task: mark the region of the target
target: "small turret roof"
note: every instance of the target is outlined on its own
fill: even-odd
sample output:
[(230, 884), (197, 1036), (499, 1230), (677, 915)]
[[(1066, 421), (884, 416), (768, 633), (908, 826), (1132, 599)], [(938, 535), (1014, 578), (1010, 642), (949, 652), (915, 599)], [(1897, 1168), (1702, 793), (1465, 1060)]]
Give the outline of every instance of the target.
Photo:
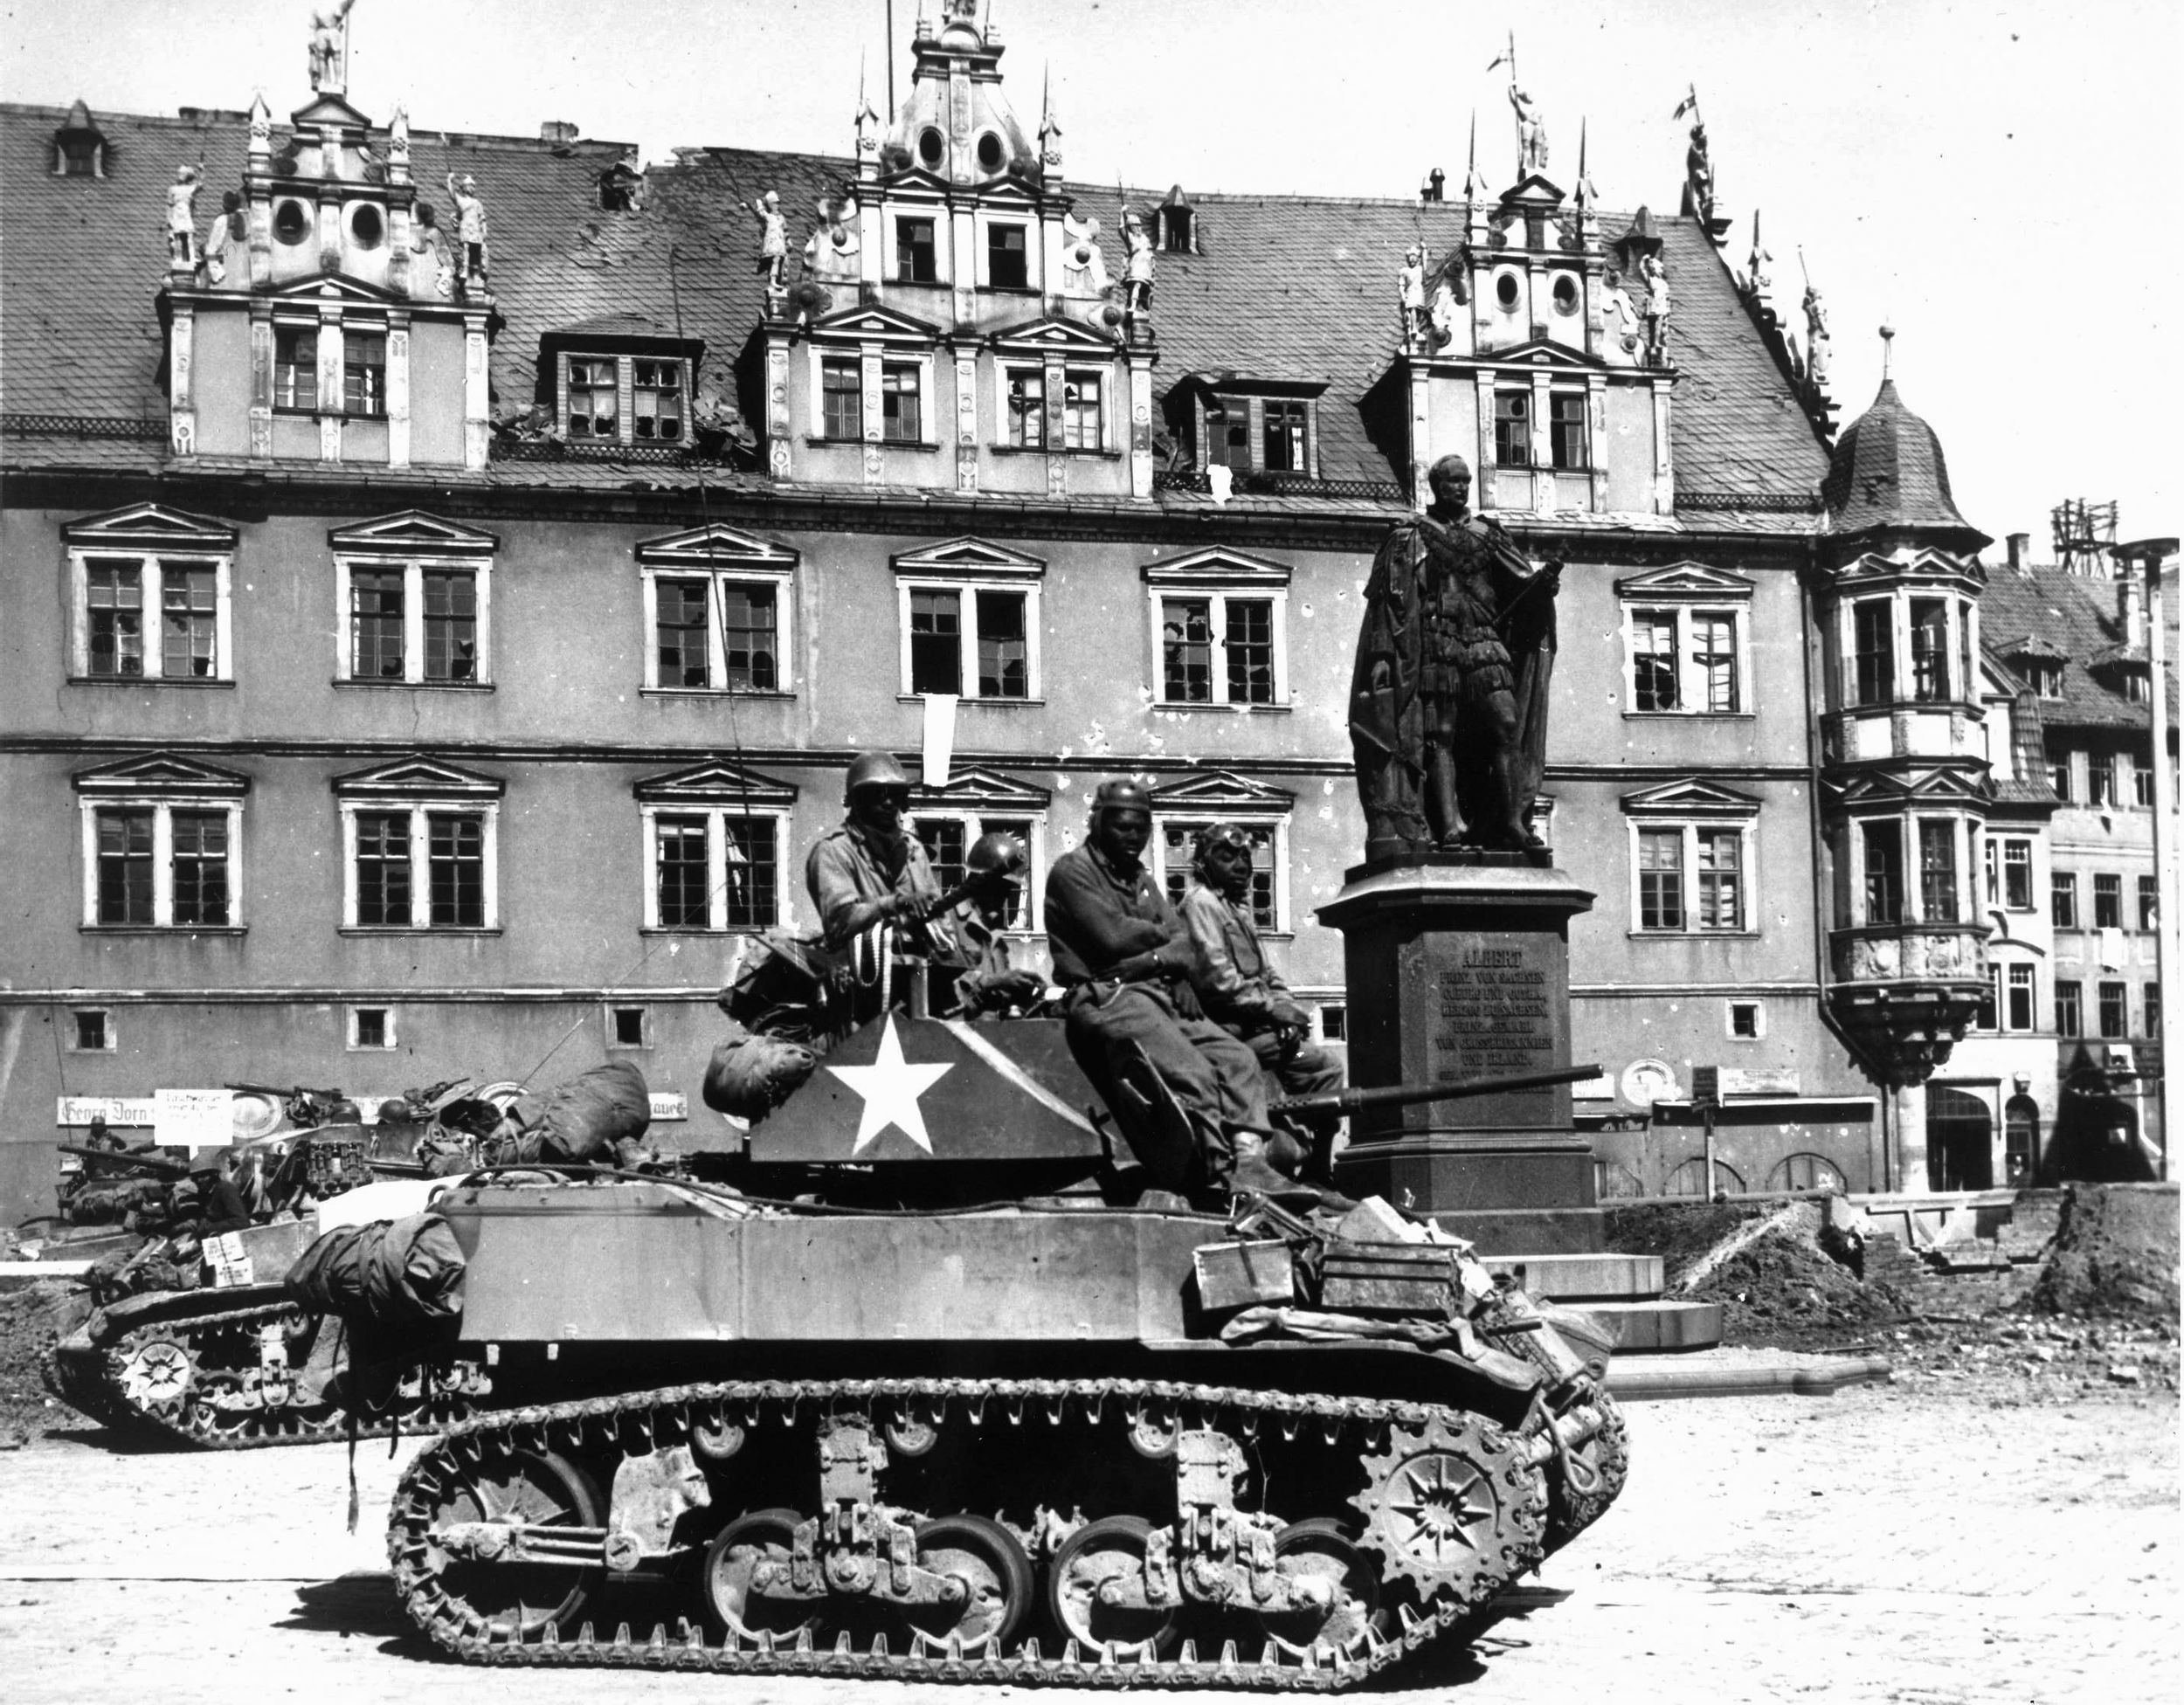
[(1987, 543), (1954, 506), (1942, 446), (1930, 425), (1903, 404), (1892, 379), (1883, 379), (1872, 406), (1844, 431), (1835, 448), (1821, 490), (1835, 531), (1844, 535), (1883, 530), (1972, 535)]

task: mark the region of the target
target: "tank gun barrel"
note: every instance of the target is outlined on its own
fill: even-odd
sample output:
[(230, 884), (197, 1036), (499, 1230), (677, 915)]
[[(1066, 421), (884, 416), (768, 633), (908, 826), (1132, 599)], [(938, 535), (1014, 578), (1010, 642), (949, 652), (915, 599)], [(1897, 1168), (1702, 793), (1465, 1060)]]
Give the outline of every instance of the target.
[(1372, 1108), (1409, 1105), (1503, 1094), (1592, 1080), (1601, 1075), (1601, 1067), (1595, 1063), (1544, 1073), (1453, 1081), (1416, 1082), (1374, 1087), (1356, 1088), (1274, 1101), (1268, 1105), (1271, 1112), (1299, 1115), (1331, 1114), (1344, 1115)]
[(137, 1169), (164, 1177), (181, 1178), (189, 1176), (190, 1168), (187, 1163), (138, 1151), (118, 1151), (68, 1144), (58, 1144), (58, 1152), (75, 1156), (117, 1170)]

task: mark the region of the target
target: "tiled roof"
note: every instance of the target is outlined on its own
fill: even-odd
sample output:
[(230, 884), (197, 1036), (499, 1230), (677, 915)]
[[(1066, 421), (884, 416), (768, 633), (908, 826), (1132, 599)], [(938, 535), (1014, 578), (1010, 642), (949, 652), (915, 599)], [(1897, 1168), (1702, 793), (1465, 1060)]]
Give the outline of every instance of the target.
[(1928, 423), (1904, 406), (1891, 379), (1884, 379), (1870, 408), (1842, 433), (1834, 449), (1824, 486), (1833, 530), (1849, 535), (1878, 529), (1911, 529), (1961, 535), (1973, 531), (1954, 505), (1942, 447)]
[[(449, 168), (473, 173), (491, 223), (492, 286), (506, 323), (493, 348), (495, 406), (531, 402), (542, 333), (635, 317), (708, 345), (707, 369), (719, 377), (746, 346), (761, 310), (757, 224), (746, 204), (766, 189), (779, 190), (796, 243), (820, 199), (851, 169), (847, 159), (733, 148), (695, 150), (649, 171), (641, 213), (605, 212), (598, 205), (598, 176), (625, 155), (625, 144), (446, 135), (412, 128), (411, 154), (420, 196), (437, 204)], [(156, 380), (162, 346), (153, 300), (163, 280), (163, 195), (175, 165), (206, 158), (200, 225), (244, 169), (245, 127), (238, 114), (176, 119), (96, 114), (109, 146), (106, 180), (52, 176), (52, 137), (67, 116), (61, 107), (0, 106), (0, 407), (13, 412), (156, 418), (164, 408)], [(1330, 382), (1322, 401), (1322, 473), (1329, 480), (1386, 481), (1398, 477), (1400, 415), (1372, 394), (1396, 354), (1395, 273), (1406, 245), (1420, 239), (1438, 256), (1461, 237), (1459, 206), (1406, 201), (1206, 194), (1194, 198), (1203, 254), (1161, 254), (1154, 307), (1161, 390), (1193, 370)], [(1679, 491), (1781, 500), (1814, 492), (1827, 460), (1709, 239), (1693, 220), (1656, 217), (1676, 300), (1668, 343), (1677, 367), (1672, 445)], [(1100, 217), (1116, 270), (1116, 189), (1073, 185), (1080, 211)], [(565, 464), (495, 464), (494, 478), (529, 481), (532, 466), (560, 474)], [(1733, 511), (1690, 519), (1704, 531), (1741, 525)], [(1799, 531), (1810, 519), (1767, 514), (1766, 531)], [(1611, 244), (1629, 218), (1607, 214), (1601, 229)], [(1132, 205), (1153, 206), (1165, 191), (1130, 190)]]
[[(2123, 670), (2098, 666), (2112, 661), (2124, 652), (2120, 583), (2069, 573), (2057, 567), (2033, 567), (2021, 572), (1994, 567), (1980, 601), (1980, 623), (1987, 633), (2029, 633), (2049, 642), (2070, 659), (2062, 669), (2061, 698), (2041, 701), (2042, 717), (2049, 728), (2144, 728), (2150, 725), (2150, 707), (2125, 698)], [(2173, 659), (2168, 681), (2173, 710), (2178, 687)], [(2174, 589), (2167, 586), (2173, 624)]]

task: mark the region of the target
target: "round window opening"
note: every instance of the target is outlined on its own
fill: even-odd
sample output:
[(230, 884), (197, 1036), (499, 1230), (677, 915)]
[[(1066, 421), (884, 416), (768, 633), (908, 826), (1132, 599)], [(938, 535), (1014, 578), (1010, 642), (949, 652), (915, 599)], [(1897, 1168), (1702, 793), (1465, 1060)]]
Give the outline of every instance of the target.
[(1003, 168), (1006, 156), (1002, 142), (997, 135), (991, 132), (981, 135), (977, 148), (978, 159), (982, 170), (990, 175), (999, 174)]
[(921, 162), (929, 168), (937, 169), (944, 159), (945, 145), (942, 134), (937, 128), (929, 128), (921, 132), (918, 142), (918, 150)]
[(1513, 311), (1517, 305), (1520, 293), (1517, 280), (1513, 273), (1504, 273), (1497, 278), (1496, 289), (1498, 303), (1504, 311)]
[(369, 250), (379, 246), (384, 237), (384, 224), (380, 212), (375, 206), (365, 204), (356, 207), (352, 212), (349, 222), (352, 236), (359, 247)]
[(1552, 295), (1554, 306), (1558, 312), (1566, 315), (1576, 312), (1579, 303), (1579, 292), (1576, 280), (1567, 274), (1557, 278), (1553, 286)]
[(311, 227), (311, 222), (304, 204), (298, 201), (284, 200), (275, 209), (273, 224), (275, 238), (285, 244), (293, 245), (302, 241)]

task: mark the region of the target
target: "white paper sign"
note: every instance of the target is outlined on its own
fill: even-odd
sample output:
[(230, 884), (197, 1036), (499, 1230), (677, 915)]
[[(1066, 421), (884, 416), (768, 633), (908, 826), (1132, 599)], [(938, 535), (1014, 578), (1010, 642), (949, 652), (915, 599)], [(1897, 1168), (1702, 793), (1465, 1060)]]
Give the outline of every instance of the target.
[(687, 1095), (681, 1092), (650, 1092), (649, 1098), (651, 1119), (657, 1122), (686, 1121), (688, 1117)]
[(945, 788), (949, 783), (958, 701), (955, 694), (934, 694), (925, 695), (922, 760), (923, 783), (928, 788)]
[(154, 1138), (161, 1145), (185, 1146), (191, 1149), (230, 1144), (233, 1136), (232, 1092), (225, 1089), (161, 1089), (156, 1091), (154, 1098)]
[(252, 1259), (245, 1250), (240, 1232), (231, 1232), (203, 1239), (203, 1259), (212, 1272), (215, 1287), (230, 1287), (254, 1283), (254, 1268)]

